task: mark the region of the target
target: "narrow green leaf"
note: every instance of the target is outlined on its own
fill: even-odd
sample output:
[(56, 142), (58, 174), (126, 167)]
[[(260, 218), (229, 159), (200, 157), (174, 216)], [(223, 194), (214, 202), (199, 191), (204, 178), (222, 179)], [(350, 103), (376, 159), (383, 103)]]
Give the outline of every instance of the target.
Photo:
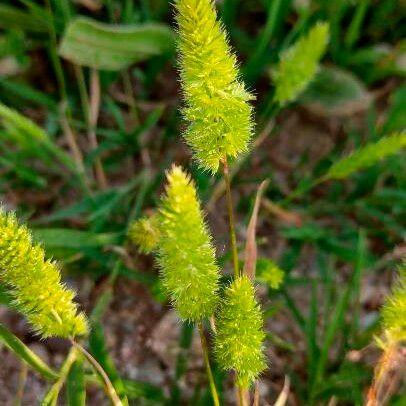
[(115, 244), (119, 242), (119, 234), (115, 233), (110, 233), (98, 234), (91, 232), (59, 228), (51, 228), (47, 229), (38, 229), (32, 230), (33, 237), (35, 241), (43, 243), (47, 247), (51, 247), (74, 248), (78, 249), (82, 248), (99, 246), (103, 246), (111, 244)]
[(128, 398), (131, 400), (135, 400), (144, 399), (151, 401), (162, 403), (165, 399), (164, 393), (162, 389), (153, 385), (143, 382), (131, 380), (123, 380), (124, 388)]
[(66, 167), (70, 169), (74, 172), (78, 172), (75, 164), (71, 157), (64, 151), (57, 146), (48, 136), (46, 132), (32, 121), (15, 110), (11, 109), (2, 103), (0, 101), (0, 121), (6, 129), (17, 131), (21, 134), (25, 142), (30, 141), (37, 149), (39, 145), (54, 156)]
[(46, 94), (37, 90), (29, 85), (8, 80), (0, 79), (0, 87), (6, 91), (19, 97), (25, 100), (39, 105), (43, 105), (48, 107), (52, 109), (56, 109), (57, 104), (53, 98)]
[(174, 48), (174, 37), (172, 32), (165, 24), (151, 23), (140, 25), (112, 25), (98, 22), (89, 18), (79, 17), (71, 22), (68, 26), (61, 42), (59, 52), (61, 56), (77, 64), (103, 70), (109, 70), (114, 71), (123, 69), (133, 63), (161, 54), (173, 52)]
[(72, 366), (67, 379), (66, 385), (67, 400), (68, 406), (86, 406), (86, 393), (85, 376), (83, 366), (83, 358), (79, 356), (78, 357), (75, 362)]
[(0, 340), (12, 351), (21, 359), (45, 378), (49, 380), (54, 380), (58, 378), (58, 374), (55, 372), (30, 349), (4, 326), (0, 322)]
[(70, 351), (65, 359), (59, 372), (59, 376), (55, 383), (51, 387), (44, 397), (40, 404), (42, 406), (57, 406), (59, 395), (63, 386), (64, 385), (70, 371), (76, 360), (78, 356), (78, 352), (76, 348), (72, 347)]
[(348, 156), (339, 160), (332, 165), (323, 179), (343, 179), (355, 172), (373, 165), (383, 159), (391, 155), (396, 153), (406, 146), (406, 131), (401, 132), (396, 132), (381, 138), (379, 141), (367, 145), (356, 150)]
[(0, 28), (5, 29), (14, 29), (25, 30), (33, 32), (47, 32), (47, 27), (46, 20), (38, 18), (37, 16), (33, 15), (33, 13), (24, 11), (19, 8), (4, 4), (0, 4)]

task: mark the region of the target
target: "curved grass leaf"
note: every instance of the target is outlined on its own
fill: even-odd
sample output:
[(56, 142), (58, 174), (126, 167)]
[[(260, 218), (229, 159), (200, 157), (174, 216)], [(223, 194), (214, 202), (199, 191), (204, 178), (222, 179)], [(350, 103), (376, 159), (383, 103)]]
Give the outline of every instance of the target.
[(16, 29), (29, 31), (34, 32), (47, 32), (47, 24), (45, 19), (42, 19), (30, 12), (23, 11), (19, 8), (4, 4), (0, 4), (0, 28), (5, 29)]
[(86, 391), (85, 376), (83, 366), (83, 357), (78, 356), (71, 368), (67, 378), (66, 386), (67, 402), (68, 406), (86, 406)]
[(58, 374), (55, 372), (31, 350), (20, 340), (13, 334), (3, 325), (0, 322), (0, 341), (2, 342), (22, 360), (39, 373), (45, 378), (49, 380), (54, 380), (58, 378)]
[(48, 136), (46, 132), (32, 121), (21, 114), (17, 111), (10, 108), (0, 102), (0, 123), (7, 129), (10, 134), (18, 133), (19, 135), (15, 140), (22, 147), (28, 149), (38, 149), (39, 145), (46, 151), (55, 157), (66, 167), (75, 172), (77, 171), (76, 165), (71, 157), (54, 143)]
[(67, 229), (59, 228), (51, 228), (47, 229), (40, 229), (32, 230), (32, 233), (35, 240), (42, 243), (47, 247), (51, 247), (74, 248), (78, 249), (82, 248), (99, 246), (103, 246), (111, 244), (118, 243), (119, 239), (119, 234), (113, 233), (96, 234), (91, 232)]
[(401, 132), (396, 132), (382, 138), (377, 142), (368, 144), (364, 147), (358, 149), (348, 156), (334, 163), (330, 168), (324, 178), (324, 180), (331, 179), (342, 179), (346, 178), (356, 171), (367, 168), (390, 155), (394, 154), (406, 146), (406, 131)]
[(63, 37), (59, 50), (60, 55), (70, 61), (80, 65), (102, 70), (118, 71), (136, 62), (158, 55), (173, 52), (174, 48), (174, 37), (172, 32), (165, 24), (151, 23), (139, 25), (113, 25), (98, 22), (88, 18), (80, 17), (71, 22), (68, 26)]

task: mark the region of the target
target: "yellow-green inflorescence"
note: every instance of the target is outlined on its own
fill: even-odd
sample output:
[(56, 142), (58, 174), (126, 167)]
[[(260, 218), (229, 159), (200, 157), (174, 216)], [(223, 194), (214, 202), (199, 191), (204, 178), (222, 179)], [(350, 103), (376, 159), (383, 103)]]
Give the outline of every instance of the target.
[(391, 295), (387, 299), (384, 305), (381, 313), (382, 317), (383, 326), (388, 339), (391, 341), (406, 341), (406, 263), (404, 263), (399, 271), (399, 278), (395, 286)]
[(44, 249), (39, 245), (32, 243), (30, 232), (25, 226), (19, 225), (14, 213), (7, 213), (0, 208), (0, 281), (8, 286), (13, 297), (16, 308), (25, 315), (35, 331), (43, 338), (52, 336), (63, 337), (71, 337), (87, 333), (87, 322), (83, 313), (77, 313), (77, 305), (73, 302), (74, 292), (66, 288), (61, 282), (61, 275), (55, 263), (45, 259)]
[(160, 230), (158, 222), (157, 215), (153, 215), (149, 217), (144, 217), (140, 219), (133, 222), (129, 228), (128, 232), (128, 236), (129, 240), (137, 246), (141, 253), (148, 254), (154, 251), (158, 246), (159, 241), (160, 237)]
[(265, 337), (263, 323), (263, 319), (260, 308), (255, 298), (255, 288), (246, 276), (241, 276), (234, 280), (229, 287), (226, 288), (223, 301), (216, 315), (216, 323), (215, 352), (218, 363), (224, 370), (232, 370), (236, 371), (238, 384), (243, 388), (248, 388), (255, 380), (266, 368), (265, 357), (263, 351), (263, 345)]
[(284, 278), (284, 271), (273, 261), (269, 259), (265, 258), (258, 258), (256, 265), (256, 279), (260, 282), (266, 284), (269, 288), (274, 289), (278, 289), (283, 282)]
[(275, 98), (282, 105), (295, 99), (303, 91), (313, 78), (317, 71), (321, 57), (324, 55), (328, 44), (329, 36), (329, 24), (324, 22), (319, 22), (310, 30), (308, 34), (302, 37), (292, 46), (282, 53), (279, 63), (276, 68), (272, 71), (272, 77), (276, 87)]
[(212, 315), (217, 302), (217, 296), (219, 277), (219, 270), (215, 260), (215, 253), (207, 227), (204, 220), (194, 185), (189, 176), (179, 167), (175, 166), (167, 173), (168, 184), (165, 195), (162, 199), (158, 216), (161, 233), (158, 251), (158, 262), (160, 266), (164, 286), (170, 295), (172, 302), (182, 319), (196, 321)]
[(246, 151), (253, 131), (252, 108), (248, 101), (254, 98), (245, 88), (239, 77), (237, 61), (229, 46), (225, 29), (217, 19), (215, 5), (212, 0), (175, 0), (179, 37), (178, 47), (180, 56), (180, 71), (182, 88), (185, 102), (183, 113), (188, 125), (184, 135), (187, 142), (193, 150), (196, 158), (202, 168), (216, 172), (222, 159), (229, 157), (234, 158), (242, 152)]

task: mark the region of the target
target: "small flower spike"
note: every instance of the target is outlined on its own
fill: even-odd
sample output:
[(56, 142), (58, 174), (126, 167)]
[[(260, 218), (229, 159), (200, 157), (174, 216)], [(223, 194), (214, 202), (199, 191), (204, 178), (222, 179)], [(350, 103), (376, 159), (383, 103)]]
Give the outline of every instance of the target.
[(239, 77), (237, 61), (228, 43), (227, 35), (223, 26), (217, 19), (215, 5), (212, 0), (176, 0), (177, 20), (179, 33), (178, 48), (180, 56), (180, 74), (185, 106), (183, 113), (188, 125), (184, 137), (194, 152), (196, 158), (201, 167), (214, 173), (218, 170), (220, 161), (228, 157), (233, 158), (246, 151), (253, 131), (252, 107), (249, 103), (254, 97), (247, 91)]
[(24, 226), (19, 225), (14, 214), (4, 212), (0, 207), (0, 280), (8, 286), (13, 297), (16, 309), (24, 314), (36, 332), (43, 338), (52, 336), (61, 337), (70, 337), (87, 334), (87, 322), (83, 313), (77, 313), (77, 305), (73, 302), (74, 292), (66, 288), (61, 282), (61, 275), (55, 263), (45, 259), (45, 253), (41, 245), (33, 244), (29, 230)]
[(211, 316), (217, 303), (217, 296), (219, 276), (219, 270), (215, 260), (215, 251), (212, 245), (211, 238), (202, 214), (195, 187), (189, 176), (183, 172), (180, 167), (173, 166), (167, 175), (168, 184), (166, 188), (166, 194), (162, 200), (159, 215), (159, 221), (161, 232), (158, 251), (158, 262), (160, 266), (164, 285), (169, 293), (174, 306), (180, 315), (182, 319), (196, 321)]
[(218, 363), (225, 370), (234, 370), (237, 374), (237, 380), (240, 387), (247, 388), (257, 379), (261, 372), (266, 369), (265, 357), (263, 353), (263, 344), (265, 337), (263, 326), (263, 318), (258, 304), (255, 298), (255, 291), (253, 286), (249, 279), (245, 276), (241, 276), (233, 281), (229, 287), (225, 289), (224, 299), (217, 313), (216, 324), (215, 352)]
[(317, 71), (319, 63), (327, 48), (329, 37), (329, 24), (324, 22), (319, 22), (310, 30), (308, 34), (302, 37), (293, 45), (282, 53), (280, 61), (276, 68), (271, 74), (276, 88), (275, 99), (282, 105), (295, 100), (299, 95), (307, 86), (313, 78)]
[(149, 217), (144, 217), (140, 219), (133, 222), (129, 228), (128, 235), (129, 240), (138, 247), (139, 251), (145, 254), (149, 254), (154, 251), (157, 247), (159, 242), (160, 236), (160, 231), (159, 226), (156, 215), (153, 215)]
[(387, 299), (384, 305), (381, 313), (382, 315), (382, 320), (384, 329), (388, 337), (392, 341), (406, 341), (406, 263), (404, 263), (399, 271), (399, 278), (391, 294)]

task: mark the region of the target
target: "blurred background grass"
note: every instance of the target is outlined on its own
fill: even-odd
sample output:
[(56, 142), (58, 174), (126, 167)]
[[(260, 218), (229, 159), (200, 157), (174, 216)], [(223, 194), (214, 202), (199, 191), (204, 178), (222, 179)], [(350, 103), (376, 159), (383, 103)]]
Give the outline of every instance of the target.
[[(190, 160), (190, 152), (181, 139), (183, 125), (179, 112), (181, 103), (175, 57), (173, 9), (167, 0), (84, 0), (0, 1), (0, 200), (34, 228), (34, 237), (44, 243), (48, 253), (61, 262), (69, 283), (77, 289), (81, 302), (92, 318), (91, 351), (132, 404), (210, 404), (199, 353), (195, 350), (191, 325), (181, 325), (168, 308), (150, 257), (139, 255), (126, 241), (126, 231), (132, 220), (153, 210), (161, 192), (164, 172), (174, 161), (187, 167), (193, 174), (208, 211), (208, 219), (216, 240), (220, 260), (227, 272), (228, 247), (226, 213), (221, 180), (200, 171)], [(233, 189), (238, 221), (237, 231), (242, 248), (256, 189), (263, 179), (270, 178), (260, 214), (257, 233), (260, 257), (273, 260), (286, 273), (283, 285), (276, 290), (261, 282), (258, 290), (267, 320), (269, 369), (261, 381), (262, 400), (271, 404), (281, 390), (285, 374), (291, 376), (290, 404), (362, 404), (377, 355), (370, 343), (379, 331), (379, 307), (392, 282), (396, 265), (405, 253), (406, 164), (403, 151), (341, 181), (317, 182), (332, 164), (354, 149), (375, 141), (387, 133), (406, 129), (406, 87), (403, 81), (406, 71), (405, 2), (394, 0), (333, 0), (327, 1), (225, 0), (217, 2), (220, 14), (238, 56), (244, 81), (254, 91), (257, 127), (252, 152), (234, 165)], [(330, 23), (330, 42), (318, 75), (296, 102), (282, 108), (275, 103), (272, 73), (281, 53), (320, 20)], [(15, 332), (53, 364), (58, 366), (67, 347), (56, 339), (39, 344), (18, 315), (1, 307), (0, 316)], [(19, 364), (5, 349), (0, 349), (2, 360), (0, 401), (8, 404), (17, 393)], [(46, 385), (29, 373), (22, 404), (34, 404), (46, 392)], [(216, 375), (226, 405), (234, 398), (229, 381), (217, 370)], [(406, 401), (401, 389), (390, 403), (399, 406)], [(90, 388), (88, 404), (104, 401)], [(123, 30), (112, 23), (132, 26)]]

